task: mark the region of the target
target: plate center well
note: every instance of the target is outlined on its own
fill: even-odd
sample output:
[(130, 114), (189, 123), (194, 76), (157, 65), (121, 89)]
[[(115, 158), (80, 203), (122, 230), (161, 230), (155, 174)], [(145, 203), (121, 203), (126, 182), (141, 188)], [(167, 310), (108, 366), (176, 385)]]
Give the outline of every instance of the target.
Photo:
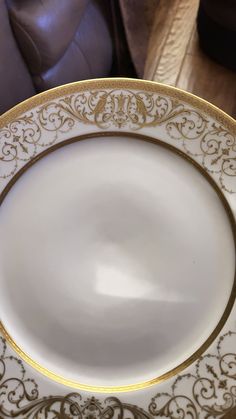
[(122, 386), (150, 380), (176, 367), (197, 351), (212, 333), (222, 316), (230, 296), (234, 280), (235, 262), (234, 242), (230, 222), (220, 198), (208, 181), (189, 161), (165, 147), (129, 137), (98, 137), (72, 143), (54, 151), (37, 162), (20, 177), (5, 198), (0, 209), (0, 315), (3, 325), (19, 347), (35, 361), (50, 371), (67, 379), (93, 386)]

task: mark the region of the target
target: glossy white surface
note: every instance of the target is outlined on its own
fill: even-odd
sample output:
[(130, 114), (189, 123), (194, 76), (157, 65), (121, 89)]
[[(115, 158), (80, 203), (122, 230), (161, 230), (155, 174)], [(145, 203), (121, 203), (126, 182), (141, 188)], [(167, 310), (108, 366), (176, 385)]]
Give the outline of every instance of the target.
[(92, 385), (126, 385), (150, 379), (169, 370), (184, 361), (207, 339), (221, 317), (231, 292), (235, 266), (234, 245), (230, 226), (224, 209), (216, 193), (201, 174), (187, 162), (167, 149), (146, 142), (117, 137), (86, 140), (65, 147), (39, 161), (20, 178), (4, 201), (0, 211), (0, 317), (9, 332), (23, 350), (45, 367), (64, 377)]

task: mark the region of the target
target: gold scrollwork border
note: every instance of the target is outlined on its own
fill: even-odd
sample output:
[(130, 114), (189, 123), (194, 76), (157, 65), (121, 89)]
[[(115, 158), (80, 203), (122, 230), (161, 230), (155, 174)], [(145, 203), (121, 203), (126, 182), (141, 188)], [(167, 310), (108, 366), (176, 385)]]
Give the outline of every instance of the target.
[(22, 102), (0, 116), (0, 128), (3, 127), (13, 120), (19, 117), (23, 113), (28, 111), (37, 106), (44, 104), (49, 101), (70, 94), (96, 89), (139, 89), (144, 90), (147, 92), (165, 94), (180, 101), (182, 101), (199, 109), (211, 116), (226, 127), (234, 134), (236, 134), (236, 124), (235, 120), (219, 108), (205, 100), (193, 94), (175, 87), (156, 82), (145, 80), (141, 80), (129, 78), (101, 78), (75, 82), (56, 87), (47, 91), (38, 94)]
[[(118, 79), (100, 79), (96, 80), (78, 82), (56, 88), (33, 97), (20, 104), (0, 117), (0, 182), (14, 175), (20, 167), (44, 149), (57, 142), (60, 137), (74, 129), (78, 124), (91, 125), (91, 129), (109, 130), (115, 128), (119, 130), (127, 128), (131, 131), (162, 127), (166, 141), (172, 143), (201, 164), (218, 182), (222, 190), (228, 193), (235, 193), (236, 161), (236, 122), (226, 114), (207, 102), (190, 94), (172, 87), (142, 80)], [(211, 114), (215, 119), (210, 119)]]

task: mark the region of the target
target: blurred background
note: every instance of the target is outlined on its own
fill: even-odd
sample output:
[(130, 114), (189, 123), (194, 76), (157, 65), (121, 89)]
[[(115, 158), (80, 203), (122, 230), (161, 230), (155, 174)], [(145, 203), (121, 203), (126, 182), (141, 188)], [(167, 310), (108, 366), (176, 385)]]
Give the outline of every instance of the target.
[(59, 85), (80, 80), (103, 77), (137, 77), (168, 84), (184, 89), (208, 100), (234, 117), (236, 116), (236, 0), (59, 0), (0, 0), (0, 52), (1, 56), (0, 75), (0, 110), (1, 114), (23, 100), (37, 93)]

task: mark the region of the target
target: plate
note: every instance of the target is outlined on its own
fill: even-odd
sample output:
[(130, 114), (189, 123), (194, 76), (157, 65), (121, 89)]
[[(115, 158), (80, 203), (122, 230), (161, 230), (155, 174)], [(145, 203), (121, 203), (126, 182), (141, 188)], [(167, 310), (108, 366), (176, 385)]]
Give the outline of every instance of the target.
[(64, 418), (134, 416), (178, 418), (222, 416), (234, 407), (236, 398), (235, 373), (235, 255), (236, 169), (235, 120), (201, 99), (180, 90), (151, 82), (125, 79), (102, 79), (69, 84), (38, 95), (17, 106), (1, 117), (0, 146), (0, 276), (1, 302), (0, 306), (2, 354), (0, 360), (0, 411), (3, 417)]

